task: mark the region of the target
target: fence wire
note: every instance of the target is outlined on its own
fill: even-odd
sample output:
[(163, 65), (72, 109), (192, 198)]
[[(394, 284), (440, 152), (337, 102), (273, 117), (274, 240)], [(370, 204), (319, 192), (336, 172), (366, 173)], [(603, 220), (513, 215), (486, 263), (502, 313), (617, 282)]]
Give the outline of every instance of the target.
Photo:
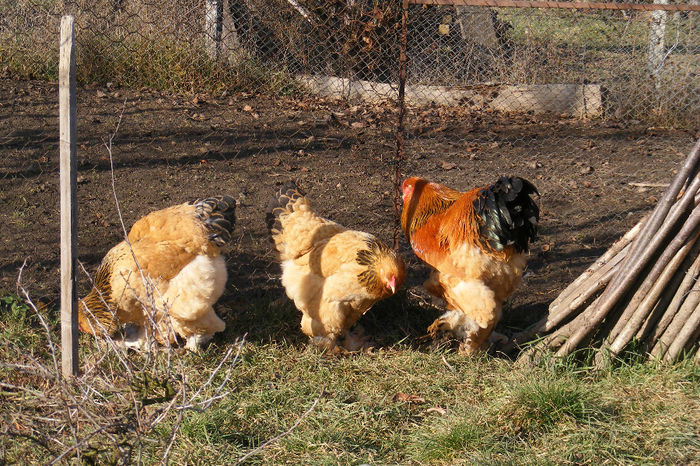
[[(396, 98), (401, 4), (397, 1), (355, 0), (204, 0), (70, 1), (6, 0), (0, 4), (0, 71), (4, 76), (57, 79), (56, 32), (61, 14), (70, 13), (76, 15), (79, 82), (192, 90), (211, 88), (273, 93), (311, 92), (317, 95), (373, 101)], [(576, 117), (630, 119), (689, 127), (697, 126), (700, 71), (697, 11), (667, 12), (498, 8), (468, 6), (410, 5), (408, 27), (408, 104), (462, 106), (474, 111), (569, 113)]]
[[(662, 154), (666, 161), (685, 155), (700, 124), (700, 38), (697, 11), (579, 10), (412, 4), (408, 5), (404, 173), (458, 179), (460, 190), (511, 172), (550, 188), (544, 207), (550, 232), (583, 229), (579, 214), (591, 216), (602, 207), (595, 202), (621, 193), (640, 202), (627, 209), (616, 209), (609, 219), (600, 216), (584, 237), (607, 244), (630, 224), (626, 216), (653, 197), (670, 175), (662, 168), (647, 167), (646, 179), (635, 178), (640, 158), (626, 159), (627, 151)], [(119, 89), (174, 93), (155, 96), (149, 106), (139, 104), (143, 92), (130, 103), (146, 119), (164, 102), (185, 115), (186, 124), (152, 131), (131, 141), (133, 153), (154, 154), (177, 142), (166, 138), (195, 124), (210, 124), (196, 136), (205, 139), (202, 151), (188, 156), (197, 164), (213, 152), (270, 155), (274, 167), (301, 166), (304, 152), (322, 149), (330, 151), (376, 142), (371, 157), (393, 159), (396, 126), (402, 2), (371, 0), (0, 0), (0, 82), (4, 104), (20, 114), (32, 113), (33, 91), (15, 83), (57, 80), (57, 51), (60, 16), (75, 15), (78, 83), (84, 89), (97, 89), (94, 104), (106, 108), (81, 117), (83, 143), (90, 149), (90, 127), (105, 121), (107, 111), (123, 111)], [(0, 120), (0, 177), (24, 176), (54, 157), (53, 115), (39, 113), (36, 127), (24, 128)], [(279, 110), (266, 117), (251, 100), (232, 118), (223, 105), (236, 92), (274, 101)], [(237, 136), (230, 128), (238, 121), (249, 122), (257, 137), (247, 146), (228, 147)], [(224, 100), (204, 113), (197, 102), (173, 96), (185, 93), (206, 93)], [(295, 145), (295, 159), (285, 159), (285, 145), (265, 141), (266, 134), (283, 134)], [(376, 193), (390, 206), (393, 170), (391, 166)], [(621, 188), (612, 181), (614, 175), (646, 186)], [(332, 123), (339, 122), (347, 137), (327, 134)], [(272, 118), (289, 113), (285, 127)], [(571, 244), (585, 240), (571, 234)]]

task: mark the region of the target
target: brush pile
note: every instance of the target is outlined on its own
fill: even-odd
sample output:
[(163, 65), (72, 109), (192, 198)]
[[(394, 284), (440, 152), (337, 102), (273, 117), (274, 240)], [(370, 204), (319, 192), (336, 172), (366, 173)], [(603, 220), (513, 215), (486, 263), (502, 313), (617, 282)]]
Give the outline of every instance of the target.
[[(650, 357), (671, 361), (697, 346), (700, 333), (700, 234), (700, 139), (694, 147), (654, 210), (623, 236), (602, 256), (560, 294), (550, 305), (548, 314), (528, 329), (513, 336), (514, 344), (530, 341), (535, 335), (546, 335), (541, 341), (524, 352), (520, 358), (528, 361), (546, 349), (556, 351), (556, 356), (566, 356), (581, 348), (598, 347), (602, 349), (596, 356), (596, 366), (602, 366), (609, 357), (615, 357), (633, 343), (636, 350), (648, 353)], [(700, 350), (696, 358), (700, 361)]]

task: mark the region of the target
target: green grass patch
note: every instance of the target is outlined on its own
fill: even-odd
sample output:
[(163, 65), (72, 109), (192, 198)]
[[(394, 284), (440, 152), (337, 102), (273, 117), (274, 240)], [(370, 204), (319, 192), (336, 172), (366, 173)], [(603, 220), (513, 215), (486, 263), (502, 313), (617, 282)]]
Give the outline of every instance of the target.
[[(403, 302), (405, 313), (418, 315), (400, 320), (378, 315), (365, 322), (373, 332), (397, 333), (371, 353), (337, 357), (310, 348), (299, 330), (296, 310), (271, 305), (264, 297), (237, 312), (227, 331), (200, 355), (178, 350), (148, 355), (130, 352), (125, 356), (133, 373), (126, 372), (121, 357), (90, 337), (81, 336), (81, 361), (85, 374), (67, 392), (39, 371), (30, 370), (36, 362), (47, 368), (53, 367), (45, 336), (32, 308), (15, 295), (1, 298), (0, 339), (5, 350), (0, 361), (0, 374), (7, 385), (0, 388), (0, 417), (13, 420), (0, 440), (3, 457), (10, 462), (26, 459), (47, 463), (63, 451), (54, 441), (38, 447), (37, 442), (54, 437), (68, 447), (76, 442), (58, 402), (75, 396), (87, 412), (102, 413), (100, 419), (109, 421), (108, 430), (94, 435), (95, 423), (76, 423), (77, 438), (86, 439), (80, 452), (85, 461), (114, 462), (139, 459), (147, 463), (159, 462), (167, 450), (170, 462), (225, 464), (249, 454), (249, 464), (441, 464), (694, 463), (700, 454), (700, 400), (698, 389), (700, 370), (690, 358), (675, 364), (652, 364), (629, 358), (602, 371), (593, 371), (572, 359), (546, 361), (535, 367), (520, 366), (506, 360), (486, 356), (467, 358), (447, 349), (415, 344), (420, 332), (409, 331), (402, 341), (393, 326), (411, 328), (424, 311)], [(221, 383), (224, 395), (208, 405), (182, 411), (166, 411), (172, 400), (180, 404), (181, 388), (191, 395), (204, 385), (200, 400), (214, 395)], [(224, 354), (245, 330), (250, 336), (235, 365), (228, 365), (204, 386)], [(57, 309), (44, 309), (55, 342), (58, 338)]]
[(604, 411), (595, 401), (595, 394), (585, 387), (575, 381), (564, 378), (551, 380), (524, 382), (514, 386), (511, 390), (510, 398), (502, 412), (503, 417), (508, 418), (515, 432), (548, 431), (556, 427), (561, 423), (570, 422), (588, 424), (603, 417)]

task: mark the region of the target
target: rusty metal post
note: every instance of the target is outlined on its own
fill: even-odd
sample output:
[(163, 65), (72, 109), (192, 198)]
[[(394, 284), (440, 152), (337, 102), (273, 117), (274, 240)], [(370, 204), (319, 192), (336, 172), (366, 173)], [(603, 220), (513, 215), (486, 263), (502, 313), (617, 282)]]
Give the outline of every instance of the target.
[(395, 170), (394, 185), (394, 215), (395, 219), (394, 238), (394, 249), (398, 251), (399, 240), (399, 236), (401, 228), (400, 223), (402, 198), (401, 181), (401, 169), (404, 158), (404, 131), (405, 109), (405, 92), (407, 55), (406, 51), (407, 45), (407, 31), (408, 9), (409, 0), (402, 0), (400, 43), (399, 72), (398, 105), (398, 113), (396, 139)]

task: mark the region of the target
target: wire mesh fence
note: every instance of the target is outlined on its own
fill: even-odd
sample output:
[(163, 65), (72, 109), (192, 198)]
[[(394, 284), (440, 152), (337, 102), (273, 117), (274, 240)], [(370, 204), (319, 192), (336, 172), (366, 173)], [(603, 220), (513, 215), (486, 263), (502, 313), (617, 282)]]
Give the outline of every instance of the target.
[[(57, 31), (62, 14), (75, 15), (78, 83), (84, 91), (79, 134), (83, 164), (101, 164), (96, 129), (121, 112), (137, 126), (120, 162), (134, 166), (147, 157), (156, 160), (165, 147), (180, 147), (172, 134), (191, 139), (194, 152), (181, 157), (197, 165), (215, 153), (227, 158), (257, 153), (269, 158), (273, 170), (306, 168), (303, 154), (370, 146), (368, 157), (386, 163), (394, 158), (399, 72), (402, 2), (370, 0), (107, 0), (0, 0), (0, 76), (6, 105), (15, 116), (37, 112), (34, 124), (27, 118), (0, 123), (0, 168), (3, 178), (50, 170), (56, 146), (53, 116), (32, 103), (52, 101), (46, 88), (40, 86), (40, 97), (19, 82), (57, 79)], [(636, 205), (596, 220), (586, 236), (607, 244), (631, 225), (626, 216), (654, 196), (669, 177), (667, 167), (687, 153), (700, 122), (700, 47), (697, 4), (680, 11), (604, 10), (583, 3), (579, 9), (501, 7), (458, 4), (421, 4), (412, 0), (407, 7), (405, 159), (399, 172), (458, 180), (459, 189), (489, 182), (500, 174), (517, 173), (546, 188), (544, 212), (558, 211), (546, 220), (553, 229), (581, 229), (578, 212), (592, 217), (602, 207), (596, 202), (620, 191)], [(377, 193), (390, 213), (394, 167), (385, 167)], [(650, 159), (644, 175), (636, 175), (641, 156)], [(142, 129), (149, 125), (164, 124), (172, 117), (170, 128)], [(240, 132), (251, 135), (242, 144)]]
[[(349, 0), (228, 0), (49, 1), (21, 0), (0, 3), (0, 65), (5, 76), (56, 79), (55, 35), (60, 15), (68, 13), (76, 15), (79, 82), (181, 89), (241, 89), (274, 93), (311, 92), (327, 96), (369, 100), (395, 98), (398, 67), (400, 1)], [(639, 119), (655, 123), (689, 126), (697, 124), (699, 66), (698, 62), (697, 11), (581, 10), (410, 4), (408, 27), (408, 104), (460, 106), (476, 111), (568, 113), (576, 117), (594, 118)]]

